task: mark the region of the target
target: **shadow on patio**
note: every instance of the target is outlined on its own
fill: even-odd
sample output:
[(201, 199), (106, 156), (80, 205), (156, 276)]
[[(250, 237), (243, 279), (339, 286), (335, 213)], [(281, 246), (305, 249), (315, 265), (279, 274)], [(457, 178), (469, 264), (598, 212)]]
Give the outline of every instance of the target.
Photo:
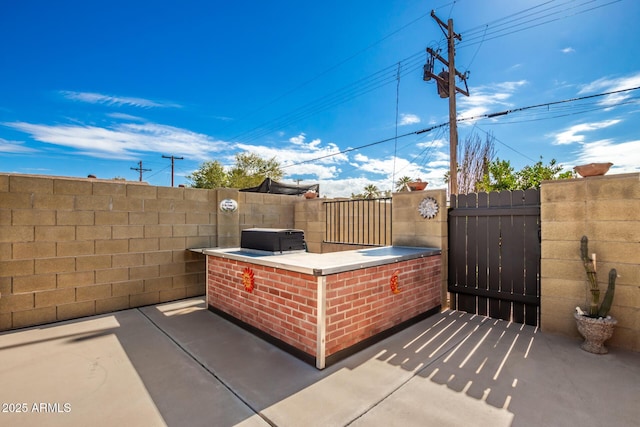
[[(634, 425), (640, 414), (636, 399), (640, 392), (640, 355), (615, 349), (603, 357), (582, 352), (576, 341), (540, 333), (535, 328), (451, 311), (437, 314), (322, 371), (304, 363), (206, 310), (203, 299), (197, 298), (0, 334), (0, 362), (3, 384), (0, 394), (2, 402), (28, 403), (29, 413), (0, 413), (0, 425), (152, 425), (189, 426), (276, 425), (280, 426), (475, 425)], [(33, 413), (32, 403), (70, 403), (70, 412)]]

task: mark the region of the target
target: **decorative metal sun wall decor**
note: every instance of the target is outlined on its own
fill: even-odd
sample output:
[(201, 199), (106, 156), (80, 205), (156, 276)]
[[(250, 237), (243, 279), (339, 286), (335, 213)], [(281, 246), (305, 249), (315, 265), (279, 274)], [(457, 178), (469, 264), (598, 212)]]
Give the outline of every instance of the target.
[(248, 267), (246, 268), (245, 268), (242, 274), (242, 282), (246, 291), (250, 293), (252, 293), (255, 286), (255, 282), (254, 273), (252, 269)]
[(437, 200), (432, 197), (427, 197), (421, 201), (418, 207), (418, 211), (420, 212), (421, 216), (425, 218), (430, 219), (434, 218), (438, 214), (439, 206)]
[(401, 292), (399, 288), (399, 281), (398, 277), (400, 272), (399, 270), (395, 270), (390, 279), (390, 287), (391, 291), (393, 294), (397, 294)]

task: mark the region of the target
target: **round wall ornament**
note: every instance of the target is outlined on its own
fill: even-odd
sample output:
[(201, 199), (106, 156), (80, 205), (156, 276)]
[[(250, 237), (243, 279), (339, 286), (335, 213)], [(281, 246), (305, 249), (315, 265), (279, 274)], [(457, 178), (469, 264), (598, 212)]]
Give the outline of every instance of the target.
[(242, 282), (246, 291), (249, 293), (252, 293), (254, 289), (255, 285), (255, 278), (254, 273), (252, 269), (248, 267), (247, 267), (243, 270), (242, 277)]
[(225, 199), (220, 202), (219, 207), (222, 212), (224, 212), (231, 213), (237, 211), (238, 207), (238, 202), (232, 199)]
[(427, 197), (422, 200), (418, 206), (418, 210), (424, 218), (431, 219), (435, 217), (438, 213), (439, 207), (437, 200), (432, 197)]
[(400, 273), (400, 270), (395, 270), (392, 275), (390, 279), (390, 287), (391, 291), (393, 294), (397, 294), (401, 292), (399, 288), (399, 279), (398, 277)]

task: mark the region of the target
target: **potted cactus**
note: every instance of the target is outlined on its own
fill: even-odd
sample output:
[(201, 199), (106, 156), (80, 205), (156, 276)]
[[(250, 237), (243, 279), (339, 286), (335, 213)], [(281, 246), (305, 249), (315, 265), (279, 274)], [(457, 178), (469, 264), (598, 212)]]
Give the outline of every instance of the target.
[(596, 262), (596, 258), (595, 253), (589, 258), (588, 241), (587, 235), (581, 238), (581, 246), (580, 250), (583, 263), (588, 281), (588, 288), (590, 295), (590, 301), (589, 306), (585, 312), (580, 307), (576, 307), (576, 312), (574, 315), (579, 333), (583, 336), (585, 340), (581, 346), (582, 350), (597, 354), (604, 354), (608, 352), (607, 348), (604, 346), (604, 342), (612, 336), (617, 320), (608, 315), (614, 296), (617, 273), (615, 269), (610, 269), (608, 287), (601, 304), (600, 301), (600, 291), (597, 279)]

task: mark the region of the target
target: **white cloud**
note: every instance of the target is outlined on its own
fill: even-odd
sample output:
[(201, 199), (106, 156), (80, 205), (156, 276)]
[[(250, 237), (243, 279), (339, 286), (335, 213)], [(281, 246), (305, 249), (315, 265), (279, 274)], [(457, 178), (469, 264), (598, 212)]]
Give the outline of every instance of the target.
[(611, 168), (615, 173), (640, 172), (640, 140), (631, 141), (620, 143), (615, 143), (611, 140), (605, 139), (582, 145), (580, 153), (576, 159), (574, 165), (602, 162), (611, 162), (615, 165)]
[(350, 178), (335, 180), (324, 179), (319, 181), (320, 187), (320, 193), (321, 197), (334, 198), (344, 197), (348, 198), (353, 194), (361, 193), (366, 186), (371, 184), (375, 185), (382, 191), (389, 189), (390, 183), (384, 183), (381, 181), (371, 180), (370, 178), (362, 177), (353, 177), (355, 178)]
[[(634, 88), (640, 86), (640, 72), (623, 77), (613, 78), (602, 78), (583, 86), (579, 92), (580, 95), (617, 91)], [(629, 91), (608, 95), (599, 100), (599, 105), (610, 106), (614, 106), (628, 99), (633, 95), (633, 91)]]
[(585, 139), (585, 135), (582, 133), (593, 131), (615, 125), (620, 122), (620, 120), (614, 119), (605, 121), (590, 123), (585, 123), (572, 126), (565, 130), (553, 136), (554, 140), (553, 145), (565, 145), (575, 143), (584, 143)]
[(460, 107), (459, 116), (463, 118), (477, 117), (492, 112), (500, 108), (508, 107), (512, 105), (508, 101), (519, 88), (527, 84), (524, 79), (519, 81), (498, 83), (490, 86), (482, 86), (474, 89), (471, 93), (469, 97), (460, 97), (459, 105)]
[(116, 119), (121, 120), (136, 121), (143, 122), (146, 120), (142, 118), (137, 116), (121, 113), (108, 113), (107, 116)]
[(575, 53), (575, 49), (574, 49), (571, 47), (567, 47), (562, 49), (561, 48), (561, 52), (565, 54), (568, 54)]
[(300, 176), (309, 175), (319, 179), (326, 179), (335, 178), (341, 171), (338, 166), (348, 161), (348, 155), (340, 152), (340, 148), (335, 143), (322, 144), (322, 140), (317, 138), (306, 143), (306, 133), (301, 133), (287, 140), (293, 145), (287, 146), (278, 146), (254, 145), (238, 143), (234, 147), (242, 151), (254, 152), (265, 158), (275, 158), (281, 165), (286, 176)]
[[(360, 152), (354, 152), (350, 159), (347, 153), (336, 154), (342, 150), (334, 143), (324, 144), (318, 138), (307, 143), (307, 134), (301, 133), (287, 139), (291, 146), (262, 146), (243, 144), (236, 144), (235, 148), (244, 151), (254, 152), (265, 158), (275, 157), (281, 164), (285, 173), (285, 180), (301, 177), (305, 177), (305, 181), (320, 183), (322, 196), (333, 197), (348, 197), (353, 193), (360, 193), (366, 185), (372, 184), (384, 191), (392, 189), (392, 177), (394, 169), (394, 161), (393, 157), (383, 159), (371, 158)], [(431, 182), (432, 188), (444, 185), (442, 179), (448, 167), (448, 158), (446, 154), (429, 152), (430, 163), (420, 165), (400, 157), (395, 159), (395, 179), (405, 175)], [(419, 147), (435, 147), (441, 144), (442, 140), (434, 140)], [(363, 175), (357, 178), (350, 177), (344, 178), (343, 166), (351, 174)], [(444, 155), (446, 162), (439, 161)]]
[(306, 137), (305, 133), (301, 133), (298, 135), (290, 138), (289, 141), (290, 142), (296, 145), (303, 145), (306, 138)]
[(289, 142), (304, 149), (309, 150), (320, 150), (321, 140), (319, 139), (315, 139), (308, 143), (305, 143), (306, 137), (306, 133), (300, 133), (299, 135), (289, 138)]
[[(431, 161), (423, 165), (418, 164), (401, 157), (390, 157), (383, 159), (376, 159), (370, 158), (364, 155), (355, 155), (351, 166), (367, 174), (374, 174), (384, 176), (383, 182), (391, 182), (392, 179), (396, 180), (403, 176), (407, 176), (415, 179), (419, 178), (426, 182), (430, 178), (435, 178), (433, 171), (441, 166), (435, 161)], [(440, 153), (431, 157), (440, 157)], [(446, 165), (448, 169), (448, 161)]]
[(131, 159), (136, 158), (136, 153), (143, 152), (169, 153), (194, 159), (205, 159), (210, 157), (210, 153), (229, 148), (228, 144), (205, 135), (174, 127), (152, 123), (133, 123), (115, 124), (110, 127), (102, 127), (82, 125), (52, 125), (34, 124), (23, 122), (11, 122), (4, 125), (28, 134), (35, 140), (45, 143), (73, 148), (83, 154), (95, 157), (102, 157), (122, 159)]
[(179, 104), (164, 102), (159, 102), (141, 98), (129, 97), (121, 97), (89, 92), (62, 91), (60, 92), (65, 98), (77, 101), (95, 104), (102, 104), (112, 106), (130, 106), (142, 108), (181, 108)]
[(415, 147), (422, 148), (432, 148), (430, 147), (437, 148), (448, 147), (449, 143), (448, 140), (442, 138), (438, 138), (431, 141), (422, 142), (418, 142)]
[(416, 124), (421, 122), (420, 118), (417, 115), (413, 114), (407, 114), (404, 113), (400, 114), (400, 119), (399, 126), (403, 126), (407, 125)]
[(24, 143), (19, 141), (11, 141), (1, 138), (0, 139), (0, 152), (4, 153), (19, 154), (32, 153), (37, 151), (37, 150), (24, 146)]

